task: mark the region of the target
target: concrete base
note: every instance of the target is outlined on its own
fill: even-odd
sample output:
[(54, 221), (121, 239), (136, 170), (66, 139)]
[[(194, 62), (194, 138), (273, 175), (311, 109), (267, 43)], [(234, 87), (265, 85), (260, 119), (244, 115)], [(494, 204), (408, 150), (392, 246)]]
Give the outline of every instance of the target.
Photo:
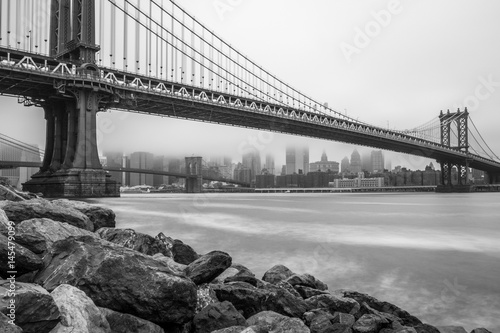
[(112, 177), (103, 170), (85, 169), (68, 169), (59, 171), (52, 173), (40, 173), (33, 175), (31, 180), (23, 184), (23, 190), (35, 193), (42, 193), (44, 197), (55, 198), (77, 198), (100, 197), (119, 197), (120, 193), (119, 189), (120, 183), (110, 178)]
[(438, 185), (436, 188), (436, 192), (439, 193), (466, 193), (473, 192), (474, 190), (474, 186), (472, 185)]

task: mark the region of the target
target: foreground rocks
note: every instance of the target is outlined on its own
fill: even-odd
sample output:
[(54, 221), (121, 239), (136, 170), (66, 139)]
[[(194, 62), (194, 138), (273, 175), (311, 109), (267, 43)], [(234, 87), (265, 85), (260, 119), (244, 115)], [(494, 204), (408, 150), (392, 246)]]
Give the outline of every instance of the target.
[(94, 231), (104, 227), (109, 227), (114, 228), (116, 224), (115, 217), (115, 213), (111, 209), (103, 207), (96, 205), (92, 205), (85, 202), (72, 200), (62, 199), (52, 201), (52, 205), (53, 204), (57, 206), (76, 210), (82, 213), (90, 219), (94, 226)]
[(131, 229), (119, 229), (104, 227), (95, 232), (103, 239), (148, 255), (152, 255), (160, 253), (166, 256), (171, 254), (161, 241), (151, 236), (142, 233), (138, 233)]

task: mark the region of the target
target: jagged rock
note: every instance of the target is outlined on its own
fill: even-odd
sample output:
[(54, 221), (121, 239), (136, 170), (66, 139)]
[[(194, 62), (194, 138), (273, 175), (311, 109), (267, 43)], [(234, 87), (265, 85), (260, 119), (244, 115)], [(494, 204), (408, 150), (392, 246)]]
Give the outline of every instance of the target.
[(247, 319), (247, 324), (258, 327), (266, 332), (286, 333), (290, 332), (305, 333), (309, 333), (310, 331), (299, 318), (291, 318), (272, 311), (264, 311), (259, 313), (258, 313)]
[(327, 285), (309, 274), (294, 274), (288, 278), (287, 277), (286, 282), (290, 283), (294, 287), (298, 285), (304, 286), (323, 291), (328, 289)]
[(165, 248), (168, 255), (165, 256), (172, 257), (173, 257), (172, 251), (173, 243), (174, 245), (174, 240), (170, 237), (166, 236), (161, 232), (154, 238), (161, 242)]
[(200, 257), (194, 250), (192, 247), (186, 244), (179, 240), (174, 240), (174, 242), (171, 249), (172, 256), (175, 261), (182, 264), (189, 265)]
[(8, 187), (9, 186), (0, 185), (0, 200), (19, 201), (24, 201), (25, 199), (13, 190)]
[(306, 324), (310, 329), (312, 333), (329, 333), (333, 329), (333, 325), (332, 320), (334, 319), (334, 315), (327, 311), (322, 309), (314, 309), (303, 314), (304, 319)]
[(383, 318), (379, 316), (371, 314), (365, 314), (356, 321), (352, 327), (352, 330), (357, 333), (377, 333), (384, 325), (388, 325), (390, 323)]
[(238, 311), (242, 311), (245, 318), (248, 318), (259, 312), (268, 310), (292, 317), (301, 317), (303, 313), (307, 311), (307, 304), (300, 298), (295, 297), (285, 290), (274, 286), (268, 289), (259, 289), (247, 283), (241, 282), (232, 282), (234, 283), (210, 285), (212, 289), (215, 293), (219, 301), (228, 301), (232, 303)]
[(185, 269), (186, 274), (191, 280), (197, 284), (207, 283), (211, 281), (220, 274), (228, 268), (232, 264), (232, 259), (227, 253), (219, 251), (213, 251), (204, 255), (197, 259), (187, 266), (186, 271)]
[(332, 323), (337, 323), (346, 325), (350, 327), (353, 326), (356, 320), (354, 316), (353, 315), (340, 312), (335, 312), (332, 319)]
[(9, 221), (7, 216), (3, 210), (4, 209), (0, 208), (0, 234), (3, 234), (4, 236), (8, 236), (8, 234), (9, 226), (15, 227), (14, 226), (16, 225), (14, 223)]
[(161, 326), (171, 324), (182, 324), (188, 321), (193, 317), (196, 304), (196, 286), (188, 279), (175, 273), (165, 265), (151, 257), (130, 249), (88, 236), (70, 238), (56, 242), (44, 258), (45, 268), (37, 274), (35, 281), (50, 291), (55, 289), (59, 285), (64, 283), (76, 286), (87, 294), (97, 306), (104, 307), (120, 312), (124, 312), (153, 322)]
[(256, 287), (258, 287), (261, 285), (262, 281), (261, 281), (256, 278), (252, 276), (246, 275), (237, 275), (226, 278), (223, 283), (238, 282), (236, 281), (244, 282), (248, 283)]
[(233, 326), (231, 327), (225, 328), (213, 331), (211, 333), (256, 333), (266, 333), (268, 332), (263, 332), (257, 331), (250, 327), (240, 326)]
[(105, 317), (109, 324), (111, 333), (165, 333), (163, 329), (159, 326), (153, 323), (137, 317), (127, 314), (118, 312), (105, 308), (98, 308)]
[(291, 332), (298, 333), (310, 333), (310, 330), (300, 319), (296, 318), (288, 318), (287, 316), (287, 318), (281, 321), (277, 324), (273, 330), (273, 333), (287, 333)]
[(306, 286), (300, 285), (296, 285), (292, 287), (296, 290), (301, 297), (305, 299), (315, 296), (323, 294), (329, 294), (328, 292), (320, 290)]
[(103, 227), (95, 232), (103, 239), (124, 247), (130, 248), (136, 251), (149, 255), (160, 253), (168, 257), (169, 252), (160, 241), (149, 235), (135, 232), (133, 229), (118, 229)]
[(336, 312), (341, 312), (345, 313), (354, 314), (359, 311), (360, 305), (354, 300), (349, 298), (343, 297), (338, 297), (334, 295), (330, 294), (323, 294), (321, 295), (314, 296), (305, 300), (306, 304), (312, 309), (316, 309), (320, 308), (327, 309), (332, 315)]
[(5, 333), (21, 333), (23, 332), (22, 328), (14, 324), (11, 324), (10, 321), (11, 319), (2, 313), (0, 313), (0, 332)]
[(255, 277), (255, 273), (254, 275), (249, 269), (242, 265), (237, 264), (233, 264), (210, 282), (211, 283), (216, 284), (220, 283), (224, 283), (227, 278), (237, 276), (248, 276)]
[(45, 218), (36, 218), (34, 219), (26, 220), (17, 224), (17, 233), (16, 238), (19, 243), (37, 254), (43, 254), (51, 247), (54, 242), (65, 239), (72, 236), (85, 236), (98, 237), (94, 233), (74, 226), (69, 224), (55, 221)]
[(209, 285), (205, 284), (201, 285), (199, 285), (197, 289), (197, 298), (196, 313), (197, 313), (207, 306), (207, 305), (219, 302), (217, 298), (215, 293)]
[(330, 332), (328, 333), (352, 333), (353, 331), (351, 327), (345, 324), (344, 324), (337, 323), (333, 324)]
[[(48, 291), (37, 285), (19, 282), (15, 282), (15, 324), (22, 328), (24, 333), (44, 333), (49, 332), (57, 325), (60, 320), (60, 314), (59, 309)], [(0, 308), (3, 313), (7, 315), (9, 310), (6, 306), (10, 300), (8, 290), (11, 289), (9, 281), (4, 280), (0, 282), (0, 294), (2, 298), (0, 300)]]
[(406, 311), (392, 304), (387, 302), (381, 301), (369, 295), (349, 290), (340, 290), (335, 292), (338, 293), (345, 297), (347, 297), (356, 300), (360, 304), (366, 303), (368, 305), (372, 308), (378, 311), (393, 315), (401, 319), (401, 325), (413, 327), (423, 323), (419, 319), (411, 315)]
[(104, 227), (110, 227), (114, 228), (116, 224), (115, 219), (115, 213), (111, 209), (103, 207), (96, 205), (92, 205), (85, 202), (72, 200), (62, 199), (58, 199), (51, 202), (55, 205), (62, 207), (75, 209), (87, 216), (94, 225), (94, 230)]
[(154, 259), (159, 261), (163, 263), (167, 266), (174, 272), (178, 274), (182, 275), (187, 267), (187, 265), (180, 264), (176, 262), (170, 257), (164, 255), (160, 253), (158, 253), (152, 256)]
[(50, 201), (43, 199), (33, 199), (31, 200), (16, 202), (9, 202), (3, 206), (3, 209), (7, 215), (10, 221), (16, 222), (20, 222), (34, 218), (48, 218), (60, 222), (65, 222), (74, 226), (90, 231), (94, 231), (94, 225), (86, 215), (73, 208), (67, 208), (52, 204)]
[(61, 321), (50, 333), (110, 333), (110, 327), (106, 318), (101, 312), (90, 298), (82, 291), (75, 287), (66, 284), (62, 284), (52, 291), (51, 294), (61, 313)]
[[(41, 269), (43, 266), (43, 260), (31, 251), (13, 241), (9, 242), (8, 238), (0, 233), (0, 277), (5, 278), (10, 277), (8, 271), (17, 271), (17, 276)], [(15, 263), (8, 263), (11, 261)]]
[(218, 302), (210, 304), (204, 308), (198, 313), (195, 316), (193, 320), (194, 330), (195, 333), (209, 333), (215, 330), (235, 326), (245, 326), (246, 324), (245, 318), (240, 314), (230, 302), (225, 301), (223, 302)]
[(459, 326), (436, 326), (440, 333), (467, 333), (467, 332), (463, 327)]
[[(294, 296), (298, 298), (302, 298), (302, 297), (293, 286), (291, 286), (288, 282), (284, 281), (280, 281), (274, 284), (275, 286), (285, 290), (292, 294)], [(266, 283), (265, 281), (264, 283)]]
[(399, 325), (399, 327), (391, 329), (385, 329), (384, 329), (379, 332), (381, 332), (384, 330), (388, 331), (386, 332), (389, 333), (417, 333), (416, 329), (412, 327), (403, 326)]
[(493, 333), (488, 330), (484, 328), (475, 328), (477, 329), (473, 329), (470, 333)]
[(418, 333), (439, 333), (439, 330), (433, 326), (423, 323), (424, 324), (419, 324), (415, 326), (413, 326), (417, 332)]
[(276, 265), (264, 273), (262, 280), (274, 284), (280, 281), (285, 280), (294, 274), (290, 269), (283, 265)]

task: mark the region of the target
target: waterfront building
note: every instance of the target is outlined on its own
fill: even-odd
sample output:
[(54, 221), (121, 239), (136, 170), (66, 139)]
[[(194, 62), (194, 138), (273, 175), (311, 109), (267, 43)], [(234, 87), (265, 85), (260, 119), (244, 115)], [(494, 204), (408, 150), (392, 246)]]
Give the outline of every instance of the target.
[(296, 173), (297, 174), (307, 174), (309, 171), (309, 149), (306, 145), (305, 147), (287, 146), (286, 149), (286, 174), (288, 175)]
[(242, 163), (238, 163), (238, 164), (234, 170), (233, 177), (234, 180), (242, 182), (251, 183), (253, 180), (254, 175), (251, 169), (247, 167), (245, 167)]
[(321, 161), (315, 162), (309, 164), (309, 172), (319, 172), (317, 171), (327, 172), (338, 173), (339, 171), (339, 163), (334, 161), (328, 161), (328, 159), (326, 154), (323, 150), (322, 158), (321, 156)]
[(274, 188), (275, 186), (275, 175), (271, 174), (265, 174), (261, 175), (257, 175), (256, 178), (256, 188)]

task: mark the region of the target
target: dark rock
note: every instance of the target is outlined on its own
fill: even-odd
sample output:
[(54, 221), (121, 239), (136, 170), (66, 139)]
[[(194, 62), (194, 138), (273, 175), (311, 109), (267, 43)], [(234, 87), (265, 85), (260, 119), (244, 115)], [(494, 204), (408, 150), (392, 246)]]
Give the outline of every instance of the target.
[(225, 328), (213, 331), (210, 333), (240, 333), (244, 331), (246, 332), (244, 333), (261, 333), (251, 329), (244, 326), (233, 326), (231, 327)]
[(298, 298), (302, 298), (302, 297), (292, 285), (285, 281), (280, 281), (275, 284), (276, 286), (289, 292), (294, 296)]
[(60, 222), (65, 222), (74, 226), (90, 231), (94, 231), (94, 227), (93, 224), (87, 216), (75, 209), (58, 206), (53, 204), (49, 201), (44, 199), (34, 199), (30, 200), (17, 202), (10, 202), (4, 205), (3, 209), (7, 215), (10, 221), (16, 222), (20, 222), (34, 218), (48, 218)]
[(194, 330), (195, 333), (209, 333), (214, 330), (231, 327), (232, 326), (245, 326), (246, 324), (245, 318), (240, 314), (230, 302), (225, 301), (211, 304), (202, 309), (198, 314), (196, 314), (193, 320)]
[[(25, 283), (15, 282), (15, 324), (22, 328), (24, 333), (44, 333), (49, 332), (57, 325), (60, 320), (60, 314), (59, 309), (49, 292), (37, 285)], [(11, 289), (9, 281), (4, 280), (0, 282), (0, 294), (1, 296), (0, 303), (4, 306), (0, 306), (1, 312), (7, 315), (9, 310), (6, 306), (10, 300), (7, 290)]]
[(439, 331), (436, 327), (423, 323), (424, 324), (419, 324), (415, 326), (413, 326), (417, 332), (418, 333), (439, 333)]
[(12, 222), (10, 222), (7, 216), (3, 210), (4, 209), (0, 208), (0, 234), (2, 234), (6, 236), (8, 235), (8, 231), (9, 227), (10, 226), (14, 227), (15, 224)]
[(436, 326), (440, 333), (467, 333), (467, 332), (463, 327), (459, 326)]
[(104, 227), (110, 227), (114, 228), (116, 224), (115, 219), (115, 213), (111, 209), (103, 207), (96, 205), (89, 204), (85, 202), (72, 200), (62, 199), (52, 201), (52, 204), (62, 207), (67, 208), (71, 208), (81, 212), (82, 213), (87, 216), (94, 225), (94, 230)]
[(376, 315), (370, 314), (365, 314), (355, 322), (356, 323), (352, 326), (352, 330), (357, 333), (377, 333), (384, 325), (388, 325), (390, 323), (386, 320)]
[(339, 293), (345, 297), (351, 298), (356, 300), (360, 304), (365, 303), (375, 310), (386, 313), (391, 314), (401, 319), (401, 325), (413, 327), (423, 323), (419, 319), (411, 315), (406, 311), (390, 303), (384, 301), (380, 301), (372, 296), (354, 291), (346, 290), (340, 290)]
[(488, 330), (484, 328), (475, 328), (477, 329), (473, 329), (470, 333), (493, 333)]
[(170, 237), (166, 236), (161, 232), (154, 238), (156, 239), (163, 244), (168, 255), (165, 256), (172, 257), (173, 257), (172, 251), (173, 243), (174, 245), (174, 240)]
[(274, 284), (280, 281), (285, 280), (294, 274), (290, 269), (283, 265), (276, 265), (264, 273), (262, 280)]
[(108, 242), (87, 236), (82, 237), (72, 237), (56, 242), (44, 257), (45, 267), (36, 277), (35, 281), (50, 291), (63, 283), (75, 286), (84, 291), (94, 302), (98, 306), (134, 315), (162, 326), (172, 323), (177, 324), (182, 324), (188, 321), (193, 317), (196, 304), (196, 286), (188, 279), (173, 272), (165, 265), (151, 257), (130, 249), (118, 246)]
[(72, 236), (84, 236), (99, 237), (92, 232), (74, 226), (69, 224), (55, 221), (45, 218), (36, 218), (34, 219), (26, 220), (17, 224), (17, 233), (16, 238), (19, 243), (37, 254), (43, 254), (51, 247), (54, 242), (65, 239)]
[(14, 191), (13, 189), (9, 188), (9, 186), (5, 186), (0, 184), (0, 200), (19, 201), (24, 201), (25, 199)]
[(177, 262), (185, 265), (189, 265), (200, 257), (194, 250), (192, 247), (186, 244), (179, 240), (174, 240), (174, 242), (171, 251), (173, 259)]
[(204, 255), (197, 259), (187, 266), (186, 271), (185, 269), (186, 274), (191, 280), (197, 284), (207, 283), (211, 281), (231, 266), (232, 259), (227, 253), (219, 251), (213, 251)]
[(329, 294), (328, 292), (319, 290), (317, 289), (306, 286), (300, 285), (295, 285), (294, 288), (302, 298), (306, 299), (311, 297), (323, 294)]
[(285, 319), (286, 318), (290, 318), (278, 313), (271, 311), (262, 311), (248, 318), (246, 322), (248, 326), (256, 326), (267, 331), (271, 331), (276, 327), (277, 323)]
[(353, 332), (351, 326), (349, 326), (345, 324), (336, 323), (334, 324), (333, 324), (330, 332), (333, 333), (351, 333)]
[(226, 279), (227, 278), (237, 276), (248, 276), (255, 277), (255, 273), (254, 275), (249, 269), (242, 265), (237, 264), (233, 264), (213, 280), (209, 283), (219, 284), (217, 283), (224, 283)]
[(65, 333), (70, 332), (93, 333), (106, 333), (110, 332), (110, 327), (106, 318), (101, 312), (90, 298), (82, 291), (75, 287), (66, 284), (62, 284), (52, 291), (51, 295), (60, 310), (61, 320), (58, 324), (50, 333)]
[(364, 301), (361, 305), (361, 310), (358, 314), (359, 317), (364, 314), (372, 314), (376, 315), (385, 319), (389, 322), (393, 324), (393, 327), (402, 327), (402, 320), (398, 317), (392, 314), (383, 312), (376, 310), (371, 307), (365, 302)]
[(22, 328), (10, 322), (11, 319), (2, 313), (0, 313), (0, 332), (5, 333), (21, 333), (23, 332)]
[(335, 316), (326, 310), (322, 309), (314, 309), (304, 313), (303, 317), (307, 326), (309, 327), (312, 333), (324, 333), (328, 332), (332, 329), (333, 325), (332, 321)]
[(354, 316), (353, 315), (340, 312), (335, 312), (332, 319), (332, 323), (337, 323), (346, 325), (350, 327), (353, 326), (356, 320)]
[(310, 330), (300, 319), (296, 318), (287, 318), (279, 322), (276, 326), (273, 331), (273, 333), (287, 333), (291, 332), (298, 333), (310, 333)]
[(354, 300), (349, 298), (343, 297), (338, 297), (334, 295), (328, 294), (323, 294), (321, 295), (314, 296), (305, 300), (306, 304), (312, 309), (316, 309), (320, 308), (327, 309), (332, 315), (336, 312), (341, 312), (345, 313), (354, 314), (359, 311), (360, 305)]
[(174, 272), (180, 275), (184, 275), (184, 272), (187, 267), (186, 265), (180, 264), (176, 262), (170, 257), (164, 255), (160, 253), (156, 254), (152, 256), (155, 260), (157, 260), (161, 262), (167, 266)]
[(159, 326), (153, 323), (137, 317), (128, 314), (122, 313), (117, 312), (106, 308), (98, 308), (105, 317), (109, 324), (111, 333), (164, 333), (164, 330)]
[(270, 310), (287, 316), (292, 317), (302, 318), (302, 316), (309, 308), (307, 303), (300, 297), (296, 297), (285, 289), (279, 287), (272, 284), (268, 284), (263, 287), (263, 289), (271, 293), (269, 293), (264, 303), (266, 310)]
[(219, 302), (217, 298), (215, 293), (209, 285), (205, 284), (201, 285), (199, 285), (197, 289), (197, 298), (196, 313), (200, 312), (201, 310), (210, 304), (214, 303)]
[(294, 287), (298, 285), (304, 286), (312, 288), (323, 291), (328, 289), (327, 285), (309, 274), (305, 274), (297, 275), (299, 274), (294, 274), (288, 278), (287, 277), (286, 282), (290, 283)]
[[(9, 277), (10, 275), (7, 271), (17, 271), (17, 275), (22, 275), (43, 268), (43, 260), (31, 251), (13, 241), (9, 242), (8, 237), (0, 234), (0, 277), (5, 278)], [(12, 258), (14, 263), (9, 265)]]
[(248, 283), (256, 287), (258, 287), (259, 283), (259, 280), (256, 278), (252, 276), (244, 275), (234, 275), (236, 276), (227, 277), (224, 281), (224, 283), (236, 282), (239, 281)]
[(103, 227), (95, 232), (103, 239), (119, 245), (125, 247), (129, 248), (147, 255), (152, 255), (160, 253), (168, 257), (169, 253), (160, 241), (149, 235), (135, 232), (133, 229), (119, 229)]

